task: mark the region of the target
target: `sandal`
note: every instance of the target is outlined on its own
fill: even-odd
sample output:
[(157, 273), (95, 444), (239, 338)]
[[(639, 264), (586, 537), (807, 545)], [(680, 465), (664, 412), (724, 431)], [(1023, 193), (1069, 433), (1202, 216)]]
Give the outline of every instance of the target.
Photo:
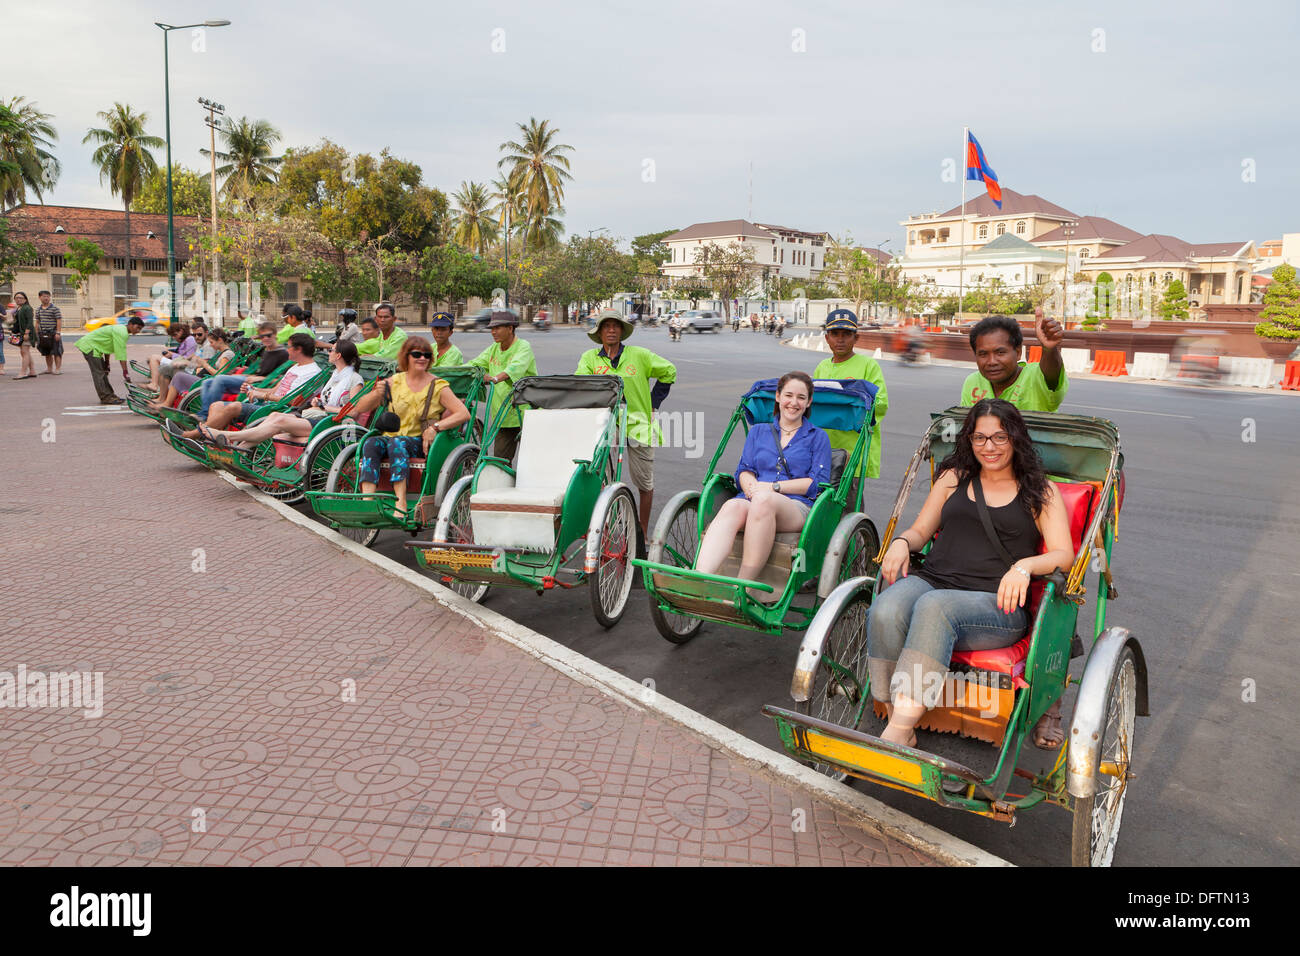
[(1033, 742), (1038, 748), (1046, 750), (1054, 750), (1060, 747), (1065, 741), (1065, 735), (1061, 725), (1061, 707), (1059, 697), (1049, 710), (1045, 712), (1033, 729)]
[(215, 445), (219, 445), (218, 438), (223, 438), (225, 437), (216, 435), (208, 427), (205, 423), (197, 423), (196, 429), (201, 437), (204, 441)]

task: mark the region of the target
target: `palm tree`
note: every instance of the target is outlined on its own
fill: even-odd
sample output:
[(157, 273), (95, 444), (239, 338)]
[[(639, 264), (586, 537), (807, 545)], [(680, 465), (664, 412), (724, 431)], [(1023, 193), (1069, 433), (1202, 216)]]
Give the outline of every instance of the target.
[(112, 194), (121, 196), (124, 206), (126, 226), (126, 293), (130, 296), (131, 254), (130, 207), (143, 185), (145, 178), (157, 170), (157, 162), (149, 150), (164, 147), (167, 143), (161, 138), (145, 133), (146, 113), (135, 114), (127, 104), (115, 103), (112, 111), (101, 111), (97, 115), (107, 126), (89, 129), (82, 142), (98, 144), (91, 161), (99, 168), (101, 183), (107, 180)]
[(498, 228), (493, 216), (494, 210), (492, 196), (483, 184), (463, 181), (459, 190), (452, 196), (456, 205), (455, 218), (454, 241), (482, 255), (486, 246), (496, 240)]
[(51, 115), (43, 112), (19, 95), (6, 102), (0, 100), (0, 207), (7, 209), (26, 201), (26, 190), (30, 189), (43, 202), (43, 191), (53, 187), (61, 171), (59, 162), (49, 150), (58, 134), (51, 123)]
[[(221, 189), (229, 196), (241, 198), (248, 207), (253, 205), (252, 194), (255, 186), (275, 182), (278, 167), (283, 163), (283, 156), (272, 156), (275, 145), (281, 138), (281, 132), (265, 120), (252, 121), (246, 116), (236, 121), (226, 117), (219, 133), (227, 150), (216, 152), (216, 158), (224, 164), (215, 170), (222, 181)], [(205, 156), (211, 155), (205, 148), (201, 153)]]
[(552, 143), (559, 131), (549, 127), (549, 121), (538, 122), (531, 116), (528, 124), (518, 124), (522, 137), (522, 142), (507, 141), (499, 147), (504, 154), (497, 167), (506, 169), (509, 185), (522, 196), (525, 218), (528, 224), (525, 230), (525, 252), (529, 232), (533, 231), (533, 223), (553, 216), (563, 205), (563, 181), (572, 179), (569, 158), (562, 153), (573, 150), (571, 145)]

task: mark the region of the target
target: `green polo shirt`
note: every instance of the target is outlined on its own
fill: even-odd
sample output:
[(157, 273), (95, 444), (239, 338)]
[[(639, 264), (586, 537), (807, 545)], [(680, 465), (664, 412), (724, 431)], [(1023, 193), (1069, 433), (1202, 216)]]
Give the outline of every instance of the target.
[[(515, 383), (521, 378), (538, 374), (535, 358), (529, 343), (517, 337), (508, 350), (502, 351), (498, 343), (494, 343), (468, 364), (484, 369), (488, 375), (493, 376), (506, 372), (506, 380), (493, 384), (488, 407), (486, 421), (490, 424), (503, 403), (507, 401)], [(519, 409), (513, 408), (506, 413), (501, 427), (519, 427), (521, 423)]]
[[(856, 352), (852, 357), (841, 363), (836, 363), (832, 357), (824, 360), (818, 364), (813, 374), (813, 379), (850, 379), (863, 380), (874, 384), (878, 389), (874, 404), (875, 423), (872, 429), (869, 447), (860, 468), (859, 475), (868, 478), (879, 478), (881, 468), (881, 421), (889, 408), (889, 400), (882, 371), (876, 360)], [(832, 449), (845, 449), (850, 455), (857, 443), (858, 432), (825, 429)]]
[(256, 334), (260, 321), (253, 317), (247, 316), (238, 322), (238, 329), (244, 333), (245, 337), (249, 338), (253, 338)]
[(111, 355), (121, 361), (126, 361), (129, 333), (125, 325), (114, 324), (102, 326), (78, 339), (75, 346), (86, 355), (101, 356)]
[[(447, 351), (440, 356), (435, 356), (434, 367), (455, 366), (460, 366), (465, 364), (462, 353), (455, 345), (449, 344)], [(436, 344), (434, 347), (436, 353)]]
[(386, 340), (382, 332), (373, 338), (363, 341), (357, 345), (358, 355), (374, 355), (380, 358), (396, 360), (403, 344), (407, 337), (407, 333), (400, 328), (395, 327)]
[(676, 371), (673, 364), (645, 348), (624, 345), (615, 366), (600, 348), (583, 352), (575, 372), (580, 375), (617, 375), (623, 379), (625, 397), (627, 404), (627, 437), (652, 447), (663, 443), (662, 431), (653, 418), (650, 378), (666, 384), (675, 383)]
[(981, 399), (997, 397), (1008, 401), (1023, 411), (1054, 412), (1058, 410), (1068, 389), (1068, 380), (1063, 367), (1056, 390), (1048, 388), (1039, 364), (1020, 362), (1019, 366), (1021, 370), (1015, 381), (1005, 388), (1001, 394), (995, 397), (991, 383), (977, 370), (971, 373), (964, 382), (960, 405), (971, 406)]
[(288, 338), (297, 331), (297, 328), (286, 323), (276, 334), (276, 339), (278, 343), (282, 345), (287, 342)]

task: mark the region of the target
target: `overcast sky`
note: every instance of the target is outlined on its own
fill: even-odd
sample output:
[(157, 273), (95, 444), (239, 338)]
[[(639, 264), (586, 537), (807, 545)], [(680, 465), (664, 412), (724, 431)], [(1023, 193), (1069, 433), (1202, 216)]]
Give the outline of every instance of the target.
[(1225, 2), (963, 3), (569, 0), (565, 2), (365, 3), (224, 0), (166, 3), (57, 1), (9, 5), (3, 22), (8, 56), (0, 96), (24, 95), (53, 115), (64, 174), (47, 203), (109, 207), (117, 204), (92, 170), (82, 136), (116, 100), (148, 112), (151, 133), (164, 135), (162, 35), (154, 20), (181, 24), (221, 17), (234, 23), (196, 38), (187, 31), (171, 33), (173, 159), (206, 170), (198, 149), (208, 143), (198, 96), (220, 101), (231, 115), (267, 119), (284, 133), (282, 147), (311, 145), (326, 137), (354, 151), (390, 150), (421, 165), (426, 182), (450, 193), (464, 180), (490, 181), (503, 143), (531, 116), (550, 120), (574, 151), (564, 219), (569, 235), (603, 228), (622, 237), (709, 220), (744, 218), (853, 235), (860, 244), (902, 246), (904, 217), (957, 205), (961, 183), (942, 181), (943, 159), (960, 156), (962, 125), (971, 126), (1004, 187), (1042, 196), (1079, 214), (1106, 216), (1142, 233), (1163, 232), (1194, 242), (1275, 238), (1300, 229), (1300, 142), (1294, 66), (1300, 3), (1266, 1), (1234, 6)]

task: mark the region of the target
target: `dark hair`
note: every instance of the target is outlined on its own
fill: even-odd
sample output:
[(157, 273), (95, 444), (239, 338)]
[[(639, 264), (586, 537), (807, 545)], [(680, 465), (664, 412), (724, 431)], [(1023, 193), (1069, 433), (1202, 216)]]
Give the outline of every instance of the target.
[(311, 309), (301, 309), (301, 318), (306, 321), (311, 319), (313, 314)]
[(971, 439), (978, 419), (987, 416), (997, 417), (1010, 439), (1012, 450), (1012, 470), (1020, 491), (1020, 499), (1026, 504), (1031, 515), (1036, 518), (1040, 513), (1048, 493), (1048, 482), (1040, 456), (1031, 439), (1028, 428), (1018, 408), (1008, 401), (1001, 399), (982, 399), (971, 408), (956, 438), (953, 452), (940, 463), (938, 471), (953, 470), (959, 481), (976, 478), (981, 470), (980, 462), (973, 450)]
[(990, 315), (976, 323), (969, 333), (969, 341), (972, 352), (976, 351), (978, 339), (985, 334), (999, 330), (1006, 332), (1014, 349), (1020, 349), (1023, 343), (1023, 335), (1017, 320), (1005, 315)]
[[(781, 393), (788, 382), (795, 380), (799, 381), (806, 386), (810, 401), (803, 413), (804, 419), (808, 418), (811, 410), (813, 391), (813, 383), (811, 378), (807, 373), (800, 371), (792, 371), (784, 374), (778, 381), (776, 392), (777, 397)], [(774, 417), (779, 418), (780, 413), (778, 403), (774, 400)]]
[(349, 341), (335, 343), (334, 348), (335, 353), (343, 358), (344, 362), (355, 370), (360, 371), (361, 360), (356, 348), (355, 344)]
[(257, 330), (260, 335), (268, 332), (273, 333), (279, 332), (276, 326), (273, 322), (268, 321), (260, 323)]
[(183, 322), (178, 322), (170, 327), (169, 331), (177, 342), (181, 342), (191, 334), (189, 326)]
[[(408, 336), (402, 345), (397, 360), (399, 371), (407, 372), (409, 364), (409, 352), (419, 347), (431, 353), (436, 358), (437, 353), (432, 343), (422, 336)], [(429, 364), (429, 369), (432, 374), (433, 362), (432, 359)]]
[(29, 304), (30, 301), (28, 297), (25, 292), (17, 291), (13, 293), (13, 299), (20, 295), (24, 298), (24, 304)]
[(138, 316), (133, 316), (127, 320), (126, 325), (128, 328), (133, 325), (143, 328), (145, 324), (145, 320)]
[(290, 304), (283, 307), (282, 314), (285, 317), (290, 317), (301, 320), (303, 316), (303, 312), (301, 308), (294, 304)]
[(293, 345), (302, 351), (305, 356), (309, 357), (314, 356), (315, 350), (315, 341), (312, 336), (306, 333), (295, 333), (287, 338), (286, 345)]
[(51, 295), (50, 291), (48, 290), (40, 290), (38, 293), (38, 297), (41, 295)]
[(375, 312), (377, 316), (380, 309), (386, 309), (391, 317), (395, 317), (395, 308), (391, 303), (381, 302), (375, 306)]
[(363, 325), (369, 324), (375, 326), (376, 330), (379, 327), (376, 319), (372, 316), (368, 316), (360, 320), (359, 325)]
[(207, 333), (209, 339), (216, 338), (228, 343), (231, 339), (230, 334), (226, 329), (219, 327), (215, 327), (210, 330)]

